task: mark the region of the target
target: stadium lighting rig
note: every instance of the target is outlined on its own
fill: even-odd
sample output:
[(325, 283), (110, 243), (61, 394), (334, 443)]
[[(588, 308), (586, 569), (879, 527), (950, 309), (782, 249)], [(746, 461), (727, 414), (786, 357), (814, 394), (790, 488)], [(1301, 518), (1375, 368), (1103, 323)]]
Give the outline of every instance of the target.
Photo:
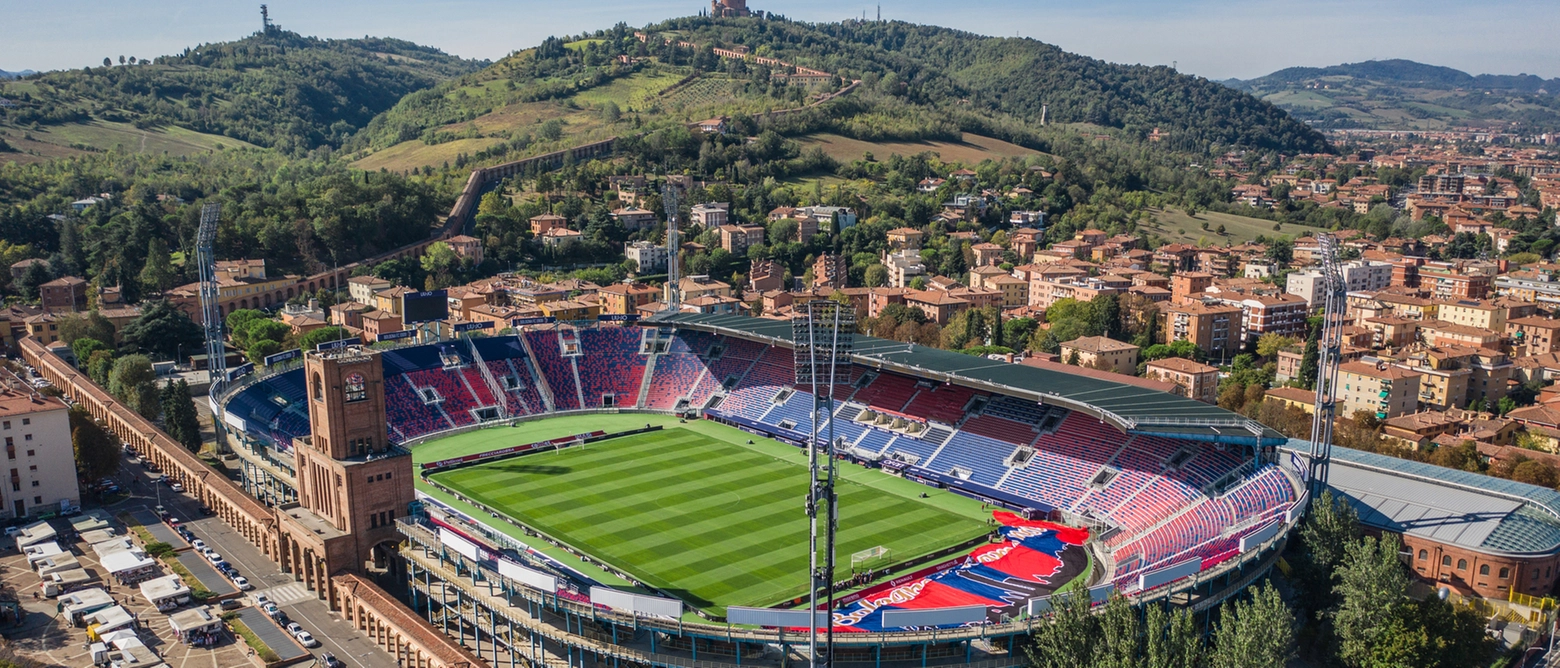
[[(810, 489), (805, 505), (809, 519), (810, 588), (809, 609), (815, 613), (820, 609), (819, 590), (825, 590), (824, 611), (832, 611), (834, 604), (835, 545), (838, 517), (836, 478), (835, 442), (832, 416), (834, 387), (839, 380), (848, 380), (856, 317), (853, 307), (830, 300), (816, 300), (802, 306), (792, 320), (794, 352), (795, 385), (811, 389), (814, 398), (808, 442)], [(817, 624), (809, 624), (810, 664), (815, 667), (832, 665), (833, 623), (827, 624), (825, 643), (820, 653)], [(821, 564), (819, 556), (820, 529), (824, 540), (824, 554)]]

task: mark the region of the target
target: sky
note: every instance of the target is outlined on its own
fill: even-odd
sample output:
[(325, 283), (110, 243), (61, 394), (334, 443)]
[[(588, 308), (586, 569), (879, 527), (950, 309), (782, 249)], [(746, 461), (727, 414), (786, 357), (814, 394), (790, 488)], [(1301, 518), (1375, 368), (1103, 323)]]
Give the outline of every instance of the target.
[[(1560, 75), (1560, 57), (1553, 47), (1553, 28), (1560, 25), (1560, 2), (1549, 0), (1367, 0), (1307, 0), (1096, 0), (1089, 2), (1046, 0), (978, 0), (974, 2), (891, 0), (882, 4), (883, 18), (947, 26), (984, 34), (1018, 35), (1042, 40), (1070, 51), (1114, 62), (1177, 66), (1180, 71), (1213, 79), (1252, 78), (1291, 66), (1320, 66), (1374, 59), (1404, 58), (1476, 73)], [(695, 14), (705, 5), (696, 0), (541, 2), (534, 0), (268, 0), (272, 18), (285, 28), (306, 35), (343, 38), (370, 35), (405, 39), (469, 58), (496, 59), (548, 37), (606, 28), (622, 20), (634, 27), (674, 16)], [(99, 65), (104, 57), (167, 55), (202, 43), (239, 39), (260, 28), (259, 3), (228, 0), (149, 0), (109, 2), (101, 0), (0, 0), (0, 70), (44, 70)], [(806, 21), (833, 21), (876, 12), (876, 5), (845, 0), (750, 0), (750, 6)]]

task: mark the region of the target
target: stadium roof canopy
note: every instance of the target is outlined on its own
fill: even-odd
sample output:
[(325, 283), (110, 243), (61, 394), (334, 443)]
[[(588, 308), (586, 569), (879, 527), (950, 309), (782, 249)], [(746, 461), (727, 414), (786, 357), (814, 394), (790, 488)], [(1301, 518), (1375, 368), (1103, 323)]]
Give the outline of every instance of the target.
[[(1090, 414), (1128, 433), (1257, 446), (1281, 445), (1287, 440), (1276, 431), (1225, 409), (1178, 395), (1121, 382), (985, 358), (857, 334), (854, 339), (854, 361), (865, 366), (1022, 398)], [(664, 313), (648, 318), (647, 324), (668, 324), (792, 347), (791, 322), (726, 314)]]
[[(1560, 494), (1552, 489), (1394, 457), (1334, 446), (1327, 487), (1350, 501), (1366, 526), (1457, 546), (1487, 554), (1518, 556), (1549, 555), (1560, 552)], [(1285, 448), (1303, 455), (1310, 452), (1310, 441), (1291, 440)]]

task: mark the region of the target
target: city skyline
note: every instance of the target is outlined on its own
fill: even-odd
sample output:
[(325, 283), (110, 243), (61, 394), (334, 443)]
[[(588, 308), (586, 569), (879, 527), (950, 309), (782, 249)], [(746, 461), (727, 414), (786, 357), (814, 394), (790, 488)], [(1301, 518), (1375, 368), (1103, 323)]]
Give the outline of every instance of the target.
[[(1546, 54), (1542, 26), (1560, 24), (1560, 4), (1506, 0), (1475, 7), (1437, 0), (1428, 3), (1388, 2), (1362, 6), (1329, 0), (1308, 5), (1304, 13), (1272, 0), (1241, 4), (1238, 10), (1213, 0), (1166, 3), (1114, 0), (1082, 7), (1003, 0), (983, 4), (981, 11), (918, 0), (882, 4), (883, 18), (946, 26), (979, 33), (1023, 36), (1056, 45), (1065, 50), (1113, 62), (1177, 66), (1180, 71), (1218, 80), (1255, 78), (1283, 68), (1399, 58), (1459, 69), (1472, 74), (1534, 74), (1548, 78), (1560, 77), (1560, 61)], [(274, 22), (301, 34), (330, 38), (370, 36), (405, 39), (463, 57), (493, 60), (539, 43), (544, 37), (602, 29), (621, 21), (635, 26), (697, 12), (703, 4), (685, 0), (581, 6), (468, 0), (311, 3), (275, 0), (269, 3)], [(103, 57), (169, 55), (200, 44), (241, 39), (259, 28), (258, 3), (225, 2), (191, 6), (161, 2), (109, 5), (68, 0), (54, 3), (15, 3), (0, 34), (0, 70), (56, 70), (99, 65)], [(876, 3), (853, 9), (839, 3), (804, 0), (753, 4), (755, 8), (806, 21), (835, 21), (857, 16), (875, 17)], [(1339, 30), (1339, 16), (1349, 16), (1348, 25), (1370, 28)], [(1496, 33), (1505, 36), (1497, 42), (1480, 37)]]

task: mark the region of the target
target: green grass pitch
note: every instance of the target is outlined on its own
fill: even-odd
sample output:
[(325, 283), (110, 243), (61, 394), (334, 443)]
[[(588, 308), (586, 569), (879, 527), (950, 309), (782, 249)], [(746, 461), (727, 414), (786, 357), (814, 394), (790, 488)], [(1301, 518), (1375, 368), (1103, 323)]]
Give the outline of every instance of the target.
[[(731, 429), (731, 438), (717, 438), (705, 424), (696, 429), (677, 427), (554, 452), (534, 454), (432, 475), (435, 480), (555, 537), (707, 612), (721, 616), (728, 605), (768, 605), (806, 594), (808, 524), (803, 505), (807, 487), (805, 457), (796, 449), (776, 451), (771, 443), (744, 445), (747, 434)], [(849, 554), (883, 544), (900, 562), (988, 533), (989, 527), (975, 517), (843, 479), (836, 486), (840, 499), (839, 570), (849, 573)]]

